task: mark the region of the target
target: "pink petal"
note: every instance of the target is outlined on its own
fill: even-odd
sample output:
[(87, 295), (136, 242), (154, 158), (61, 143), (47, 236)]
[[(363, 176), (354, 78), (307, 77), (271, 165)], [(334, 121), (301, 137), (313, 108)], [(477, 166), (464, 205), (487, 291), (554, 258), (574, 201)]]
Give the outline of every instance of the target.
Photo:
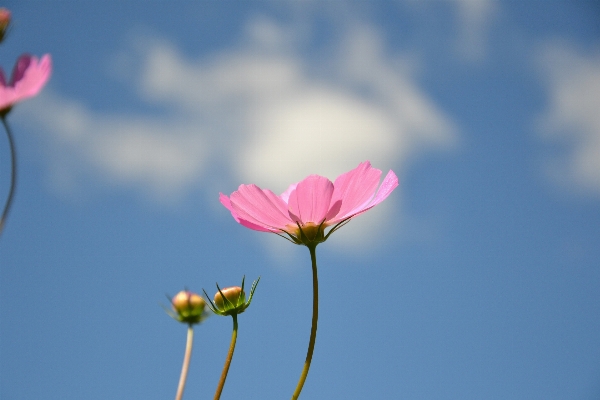
[(287, 204), (289, 203), (289, 199), (290, 195), (296, 188), (298, 184), (299, 183), (295, 183), (295, 184), (290, 185), (287, 190), (280, 195), (280, 198)]
[(399, 186), (399, 182), (398, 178), (391, 169), (387, 174), (382, 183), (375, 197), (369, 207), (370, 208), (380, 203), (388, 197), (392, 192), (395, 188)]
[(231, 207), (236, 213), (240, 223), (243, 220), (251, 224), (259, 226), (271, 231), (278, 231), (283, 229), (289, 224), (294, 223), (289, 218), (287, 214), (287, 204), (280, 198), (272, 192), (268, 190), (263, 190), (255, 185), (241, 185), (229, 198)]
[(20, 81), (23, 77), (26, 71), (32, 63), (37, 64), (37, 58), (28, 54), (24, 54), (19, 57), (13, 69), (11, 82), (10, 86), (14, 86), (16, 82)]
[(14, 69), (10, 84), (7, 86), (4, 78), (0, 90), (0, 111), (8, 108), (18, 102), (37, 95), (49, 79), (52, 68), (51, 59), (50, 55), (44, 55), (39, 63), (36, 57), (26, 55), (22, 55), (17, 62)]
[(398, 179), (394, 172), (390, 170), (384, 179), (376, 195), (370, 203), (366, 206), (360, 209), (355, 210), (351, 216), (353, 217), (362, 213), (372, 208), (376, 205), (380, 203), (388, 197), (391, 193), (399, 184)]
[(220, 201), (231, 213), (236, 222), (240, 223), (242, 225), (251, 229), (259, 231), (272, 232), (272, 230), (245, 220), (239, 217), (239, 216), (233, 208), (230, 201), (229, 197), (221, 193), (219, 197)]
[(381, 171), (371, 167), (370, 161), (365, 161), (356, 168), (339, 176), (335, 181), (334, 186), (334, 193), (332, 199), (332, 204), (341, 200), (341, 206), (338, 212), (334, 216), (332, 212), (328, 216), (332, 223), (343, 220), (368, 205), (373, 198), (380, 180), (381, 175)]
[(37, 95), (49, 79), (52, 68), (52, 64), (50, 55), (44, 55), (38, 64), (37, 58), (32, 57), (26, 70), (23, 71), (22, 75), (19, 79), (13, 78), (15, 82), (14, 86), (18, 101)]
[(239, 221), (238, 221), (241, 225), (253, 230), (265, 232), (277, 232), (281, 231), (279, 229), (267, 228), (264, 227), (245, 220), (243, 219), (239, 219)]
[(288, 205), (290, 217), (301, 224), (312, 222), (318, 224), (323, 221), (330, 207), (331, 199), (334, 189), (333, 183), (326, 178), (318, 175), (312, 175), (298, 183), (295, 190), (290, 193)]
[(226, 207), (231, 213), (234, 219), (239, 223), (240, 221), (239, 217), (233, 208), (230, 201), (229, 197), (223, 194), (224, 193), (219, 193), (219, 199), (222, 205)]

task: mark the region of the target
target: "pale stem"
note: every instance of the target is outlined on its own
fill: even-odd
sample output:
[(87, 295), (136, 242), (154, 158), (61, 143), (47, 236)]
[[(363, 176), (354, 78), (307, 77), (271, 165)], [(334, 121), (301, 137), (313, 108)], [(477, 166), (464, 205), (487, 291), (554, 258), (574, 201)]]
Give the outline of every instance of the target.
[(220, 379), (217, 389), (215, 393), (214, 400), (219, 400), (224, 387), (228, 372), (233, 356), (235, 348), (237, 337), (238, 324), (237, 321), (237, 314), (232, 314), (233, 322), (233, 331), (230, 346)]
[(191, 357), (193, 342), (193, 327), (191, 323), (188, 328), (187, 335), (187, 340), (184, 358), (178, 387), (176, 395), (175, 400), (180, 400), (183, 398), (183, 394), (186, 382)]
[(11, 206), (15, 191), (16, 185), (16, 176), (17, 172), (16, 157), (16, 151), (11, 131), (8, 124), (6, 120), (6, 116), (2, 116), (2, 122), (6, 131), (9, 146), (10, 150), (11, 160), (11, 178), (9, 191), (7, 199), (4, 208), (3, 212), (0, 218), (0, 235), (2, 234), (6, 219), (8, 215)]
[(295, 400), (299, 397), (308, 374), (313, 354), (316, 339), (318, 316), (318, 279), (317, 274), (316, 251), (316, 245), (308, 246), (310, 252), (312, 264), (313, 282), (313, 307), (312, 324), (310, 338), (305, 363), (296, 388), (291, 399)]

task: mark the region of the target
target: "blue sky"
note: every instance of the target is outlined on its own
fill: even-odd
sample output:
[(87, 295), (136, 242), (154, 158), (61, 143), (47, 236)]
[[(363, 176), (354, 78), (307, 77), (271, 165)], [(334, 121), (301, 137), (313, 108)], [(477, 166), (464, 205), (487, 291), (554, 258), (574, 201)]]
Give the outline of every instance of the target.
[[(383, 171), (395, 170), (401, 186), (383, 203), (350, 223), (318, 248), (321, 295), (319, 333), (312, 367), (301, 398), (496, 399), (596, 399), (600, 397), (600, 118), (600, 7), (593, 2), (542, 1), (502, 2), (483, 1), (323, 2), (111, 1), (7, 2), (15, 24), (0, 50), (2, 68), (9, 71), (21, 52), (53, 55), (53, 78), (40, 96), (15, 107), (9, 118), (19, 150), (19, 184), (14, 206), (0, 242), (0, 395), (1, 399), (161, 399), (174, 397), (185, 345), (185, 327), (171, 320), (159, 305), (184, 287), (198, 292), (262, 277), (252, 305), (241, 317), (238, 345), (222, 398), (280, 399), (291, 396), (303, 365), (310, 325), (311, 280), (308, 251), (274, 236), (241, 228), (218, 202), (218, 192), (229, 194), (244, 182), (278, 191), (314, 172), (332, 179), (367, 159)], [(212, 398), (229, 344), (231, 320), (215, 316), (199, 326), (185, 398)], [(0, 197), (8, 191), (8, 149), (0, 140)]]

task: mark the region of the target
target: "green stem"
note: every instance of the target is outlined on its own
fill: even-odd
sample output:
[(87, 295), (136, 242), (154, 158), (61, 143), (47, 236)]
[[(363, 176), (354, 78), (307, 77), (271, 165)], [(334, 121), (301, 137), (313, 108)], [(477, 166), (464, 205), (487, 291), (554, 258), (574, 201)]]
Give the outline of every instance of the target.
[(11, 131), (7, 122), (4, 114), (1, 118), (7, 135), (10, 150), (11, 158), (11, 178), (10, 187), (8, 195), (3, 212), (0, 218), (0, 234), (1, 236), (5, 223), (6, 219), (10, 209), (14, 195), (16, 186), (16, 176), (17, 172), (16, 157), (16, 151)]
[(214, 400), (219, 400), (227, 377), (228, 372), (233, 356), (235, 348), (237, 337), (238, 324), (237, 321), (237, 314), (232, 314), (233, 322), (233, 331), (229, 350), (221, 376), (217, 389), (215, 393)]
[(188, 328), (187, 335), (187, 340), (184, 358), (178, 387), (176, 395), (175, 400), (180, 400), (183, 398), (183, 394), (186, 382), (191, 357), (193, 342), (193, 327), (191, 323)]
[(313, 307), (312, 324), (310, 338), (305, 363), (296, 388), (291, 399), (295, 400), (299, 397), (308, 374), (314, 349), (316, 339), (318, 316), (318, 279), (317, 274), (316, 251), (316, 245), (308, 246), (311, 256), (313, 279)]

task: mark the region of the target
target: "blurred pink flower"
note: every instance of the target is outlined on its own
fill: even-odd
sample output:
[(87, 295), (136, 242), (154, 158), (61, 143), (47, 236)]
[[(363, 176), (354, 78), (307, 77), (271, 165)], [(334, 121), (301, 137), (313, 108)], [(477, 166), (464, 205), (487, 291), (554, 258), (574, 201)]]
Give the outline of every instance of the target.
[[(269, 190), (264, 190), (255, 185), (242, 185), (228, 197), (220, 193), (220, 201), (231, 213), (235, 220), (243, 226), (259, 231), (278, 233), (286, 233), (296, 244), (315, 244), (325, 241), (332, 232), (353, 217), (366, 211), (385, 200), (398, 185), (398, 177), (390, 170), (379, 187), (379, 183), (382, 171), (371, 167), (370, 161), (365, 161), (356, 168), (339, 176), (333, 184), (328, 178), (312, 174), (300, 182), (292, 185), (279, 197)], [(326, 236), (324, 231), (327, 226), (334, 226)]]
[(0, 113), (5, 114), (14, 104), (38, 94), (50, 77), (52, 66), (51, 58), (49, 54), (44, 55), (40, 60), (34, 56), (25, 54), (20, 56), (15, 65), (10, 82), (7, 84), (4, 72), (0, 67)]

